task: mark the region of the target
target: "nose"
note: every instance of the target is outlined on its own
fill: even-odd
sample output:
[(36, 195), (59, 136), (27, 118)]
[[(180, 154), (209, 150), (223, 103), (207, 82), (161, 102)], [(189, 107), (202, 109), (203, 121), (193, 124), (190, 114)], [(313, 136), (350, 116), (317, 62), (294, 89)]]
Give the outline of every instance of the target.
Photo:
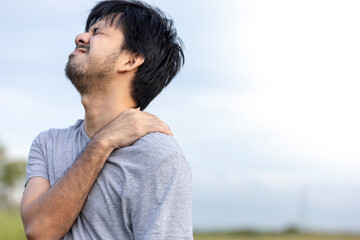
[(85, 33), (78, 34), (75, 39), (75, 43), (76, 45), (83, 44), (89, 44), (90, 37), (88, 33), (85, 32)]

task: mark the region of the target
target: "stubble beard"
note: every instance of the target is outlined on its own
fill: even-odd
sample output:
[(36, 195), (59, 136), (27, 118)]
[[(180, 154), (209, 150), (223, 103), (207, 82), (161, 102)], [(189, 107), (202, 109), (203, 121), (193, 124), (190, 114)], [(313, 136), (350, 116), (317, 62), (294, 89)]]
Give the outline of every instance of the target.
[(106, 87), (113, 70), (114, 70), (115, 62), (119, 54), (114, 54), (107, 57), (105, 61), (100, 61), (100, 59), (92, 59), (86, 64), (80, 61), (76, 62), (73, 61), (74, 55), (70, 55), (67, 63), (65, 69), (65, 73), (67, 77), (81, 95), (96, 96), (105, 90)]

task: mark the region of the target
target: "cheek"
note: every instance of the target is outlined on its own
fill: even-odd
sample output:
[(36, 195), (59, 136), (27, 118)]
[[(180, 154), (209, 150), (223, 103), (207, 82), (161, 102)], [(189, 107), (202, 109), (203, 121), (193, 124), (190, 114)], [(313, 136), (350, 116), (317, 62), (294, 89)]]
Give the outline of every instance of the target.
[(106, 60), (110, 60), (114, 61), (114, 57), (116, 56), (116, 60), (119, 55), (120, 51), (120, 49), (119, 44), (114, 42), (115, 41), (108, 41), (100, 36), (96, 36), (91, 39), (89, 44), (90, 48), (88, 55), (89, 57), (89, 61), (96, 62), (106, 62)]

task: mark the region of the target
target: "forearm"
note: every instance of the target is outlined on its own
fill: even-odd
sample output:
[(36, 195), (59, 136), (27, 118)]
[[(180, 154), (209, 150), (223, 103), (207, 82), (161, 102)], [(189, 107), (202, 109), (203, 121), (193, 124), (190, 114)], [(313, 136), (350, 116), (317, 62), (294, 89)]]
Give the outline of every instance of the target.
[(73, 165), (59, 180), (55, 185), (26, 207), (22, 211), (25, 230), (29, 239), (58, 239), (64, 236), (71, 227), (81, 210), (87, 197), (103, 166), (111, 152), (111, 149), (107, 148), (101, 143), (93, 139), (86, 148), (81, 156)]
[[(168, 134), (172, 134), (168, 126), (155, 116), (148, 113), (142, 112), (137, 109), (127, 109), (93, 136), (89, 144), (81, 156), (75, 163), (58, 181), (52, 188), (48, 181), (40, 177), (35, 177), (29, 180), (22, 199), (21, 206), (21, 214), (26, 234), (29, 239), (58, 239), (64, 236), (71, 227), (79, 214), (92, 187), (110, 154), (114, 149), (124, 147), (130, 145), (143, 136), (150, 132), (159, 131)], [(47, 172), (48, 165), (41, 149), (41, 138), (32, 146), (34, 155), (32, 159), (42, 170), (42, 172)]]

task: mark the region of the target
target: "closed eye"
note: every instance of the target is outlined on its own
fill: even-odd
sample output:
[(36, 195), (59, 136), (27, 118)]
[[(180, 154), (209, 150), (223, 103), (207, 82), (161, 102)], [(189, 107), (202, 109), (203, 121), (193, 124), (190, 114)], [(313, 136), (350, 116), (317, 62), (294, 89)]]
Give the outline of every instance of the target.
[(98, 29), (99, 28), (94, 28), (91, 30), (94, 35), (97, 33)]

